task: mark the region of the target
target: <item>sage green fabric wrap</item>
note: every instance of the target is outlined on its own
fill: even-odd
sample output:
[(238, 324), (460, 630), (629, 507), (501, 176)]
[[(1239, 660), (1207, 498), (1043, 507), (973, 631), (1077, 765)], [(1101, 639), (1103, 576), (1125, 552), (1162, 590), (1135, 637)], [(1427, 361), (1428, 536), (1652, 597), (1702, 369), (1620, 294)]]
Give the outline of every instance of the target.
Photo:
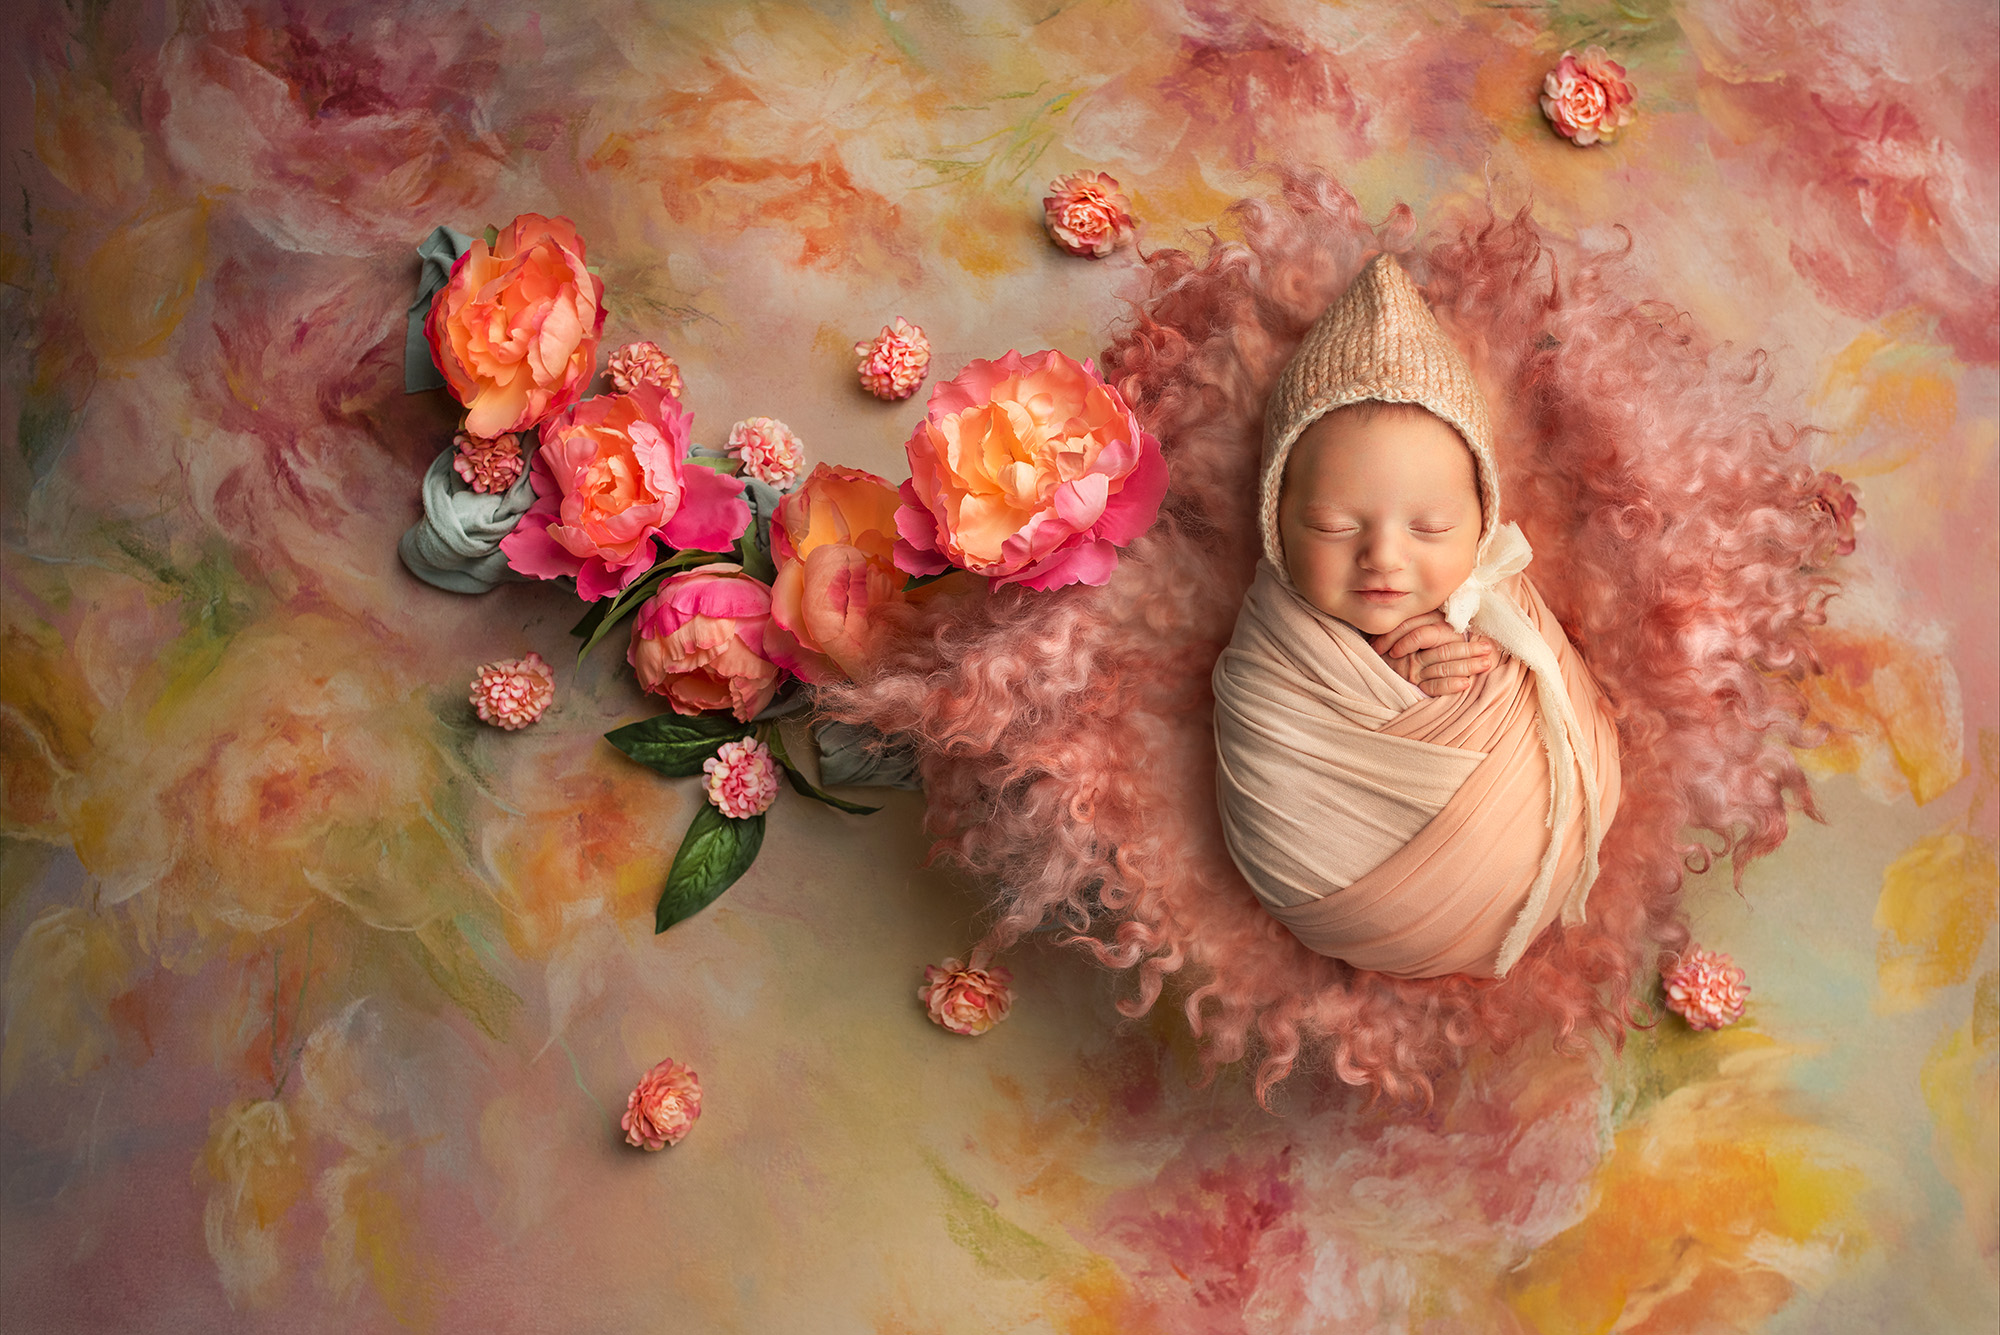
[(425, 326), (434, 294), (447, 284), (456, 262), (470, 247), (473, 238), (440, 224), (416, 250), (420, 260), (419, 282), (415, 297), (408, 311), (405, 350), (406, 393), (415, 393), (445, 387), (447, 382), (435, 365)]
[(440, 453), (426, 472), (422, 488), (425, 517), (407, 529), (397, 548), (404, 565), (420, 580), (449, 592), (483, 594), (502, 582), (525, 579), (510, 569), (498, 546), (535, 500), (527, 468), (506, 492), (483, 494), (474, 491), (454, 470), (455, 448)]

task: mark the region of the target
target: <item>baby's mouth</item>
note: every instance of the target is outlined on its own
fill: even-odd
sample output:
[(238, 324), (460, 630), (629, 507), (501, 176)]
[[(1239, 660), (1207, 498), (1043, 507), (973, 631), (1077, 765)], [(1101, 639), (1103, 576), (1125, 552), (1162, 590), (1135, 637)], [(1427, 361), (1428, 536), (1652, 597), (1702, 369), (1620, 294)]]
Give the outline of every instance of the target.
[(1406, 596), (1404, 591), (1392, 589), (1363, 589), (1355, 591), (1358, 596), (1371, 603), (1389, 603), (1400, 599)]

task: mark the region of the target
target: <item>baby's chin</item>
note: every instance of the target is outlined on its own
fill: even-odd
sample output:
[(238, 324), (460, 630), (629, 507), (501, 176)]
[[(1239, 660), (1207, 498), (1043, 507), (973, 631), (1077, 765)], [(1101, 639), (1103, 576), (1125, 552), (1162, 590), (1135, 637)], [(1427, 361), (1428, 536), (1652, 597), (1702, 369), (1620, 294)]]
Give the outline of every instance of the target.
[(1334, 606), (1326, 606), (1313, 599), (1314, 605), (1368, 637), (1378, 636), (1394, 630), (1410, 619), (1438, 610), (1438, 606), (1425, 606), (1422, 599), (1412, 597), (1382, 606), (1370, 606), (1350, 598), (1337, 599)]

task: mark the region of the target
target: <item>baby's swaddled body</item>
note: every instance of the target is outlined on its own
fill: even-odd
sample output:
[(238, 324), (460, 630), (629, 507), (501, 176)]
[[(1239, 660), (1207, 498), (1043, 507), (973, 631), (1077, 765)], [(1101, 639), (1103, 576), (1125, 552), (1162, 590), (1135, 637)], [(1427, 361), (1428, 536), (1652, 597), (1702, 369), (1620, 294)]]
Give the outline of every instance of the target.
[[(1460, 692), (1431, 697), (1396, 672), (1352, 626), (1313, 607), (1270, 564), (1262, 562), (1229, 646), (1215, 667), (1218, 794), (1229, 851), (1265, 905), (1308, 947), (1359, 967), (1411, 978), (1457, 973), (1492, 977), (1529, 898), (1550, 839), (1551, 777), (1531, 672), (1511, 655)], [(1496, 591), (1516, 604), (1556, 657), (1581, 730), (1577, 749), (1596, 778), (1601, 816), (1608, 824), (1620, 797), (1617, 738), (1595, 683), (1525, 575), (1515, 575)], [(1561, 835), (1552, 888), (1518, 934), (1524, 946), (1556, 919), (1584, 865), (1586, 828), (1580, 810)]]
[(1307, 947), (1355, 966), (1403, 977), (1504, 976), (1555, 918), (1581, 922), (1603, 835), (1620, 799), (1618, 736), (1597, 684), (1525, 573), (1533, 554), (1517, 526), (1503, 523), (1488, 413), (1470, 372), (1399, 265), (1381, 256), (1313, 327), (1281, 377), (1268, 409), (1258, 512), (1264, 553), (1228, 647), (1214, 669), (1217, 796), (1230, 854), (1260, 900)]

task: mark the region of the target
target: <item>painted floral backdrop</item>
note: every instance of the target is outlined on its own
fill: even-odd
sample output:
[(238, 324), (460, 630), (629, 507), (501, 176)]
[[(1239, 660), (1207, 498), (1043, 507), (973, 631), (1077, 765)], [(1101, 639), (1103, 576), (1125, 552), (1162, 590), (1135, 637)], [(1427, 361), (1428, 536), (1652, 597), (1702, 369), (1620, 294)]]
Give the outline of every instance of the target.
[[(1805, 0), (866, 3), (66, 3), (26, 0), (7, 8), (0, 295), (6, 322), (0, 873), (0, 1325), (11, 1331), (1577, 1332), (1991, 1330), (2000, 1318), (2000, 984), (1994, 935), (2000, 771), (2000, 22), (1990, 2)], [(1296, 1081), (1267, 1115), (1233, 1075), (1200, 1089), (1181, 1020), (1119, 1021), (1109, 980), (1053, 946), (1014, 951), (1015, 1013), (977, 1040), (929, 1025), (915, 996), (922, 968), (978, 935), (978, 889), (925, 869), (916, 794), (867, 819), (784, 800), (753, 871), (710, 910), (656, 939), (651, 903), (700, 792), (629, 765), (600, 735), (653, 710), (611, 652), (574, 669), (574, 597), (546, 584), (463, 598), (415, 583), (394, 556), (423, 472), (456, 420), (445, 395), (402, 393), (403, 332), (420, 239), (440, 221), (470, 232), (530, 210), (575, 220), (611, 294), (606, 346), (652, 337), (681, 361), (700, 443), (759, 413), (791, 423), (810, 456), (904, 476), (900, 446), (923, 402), (879, 404), (855, 386), (852, 345), (901, 313), (929, 331), (938, 373), (1012, 347), (1097, 351), (1136, 262), (1064, 257), (1039, 230), (1042, 187), (1072, 169), (1116, 174), (1151, 246), (1177, 244), (1289, 162), (1328, 168), (1378, 216), (1401, 199), (1438, 224), (1485, 198), (1595, 238), (1623, 225), (1654, 292), (1729, 340), (1769, 348), (1787, 401), (1822, 428), (1816, 461), (1860, 482), (1867, 521), (1814, 691), (1830, 741), (1811, 755), (1824, 814), (1734, 887), (1725, 873), (1690, 889), (1697, 940), (1733, 953), (1755, 989), (1744, 1023), (1704, 1035), (1671, 1020), (1589, 1060), (1531, 1048), (1478, 1062), (1416, 1118)], [(1637, 119), (1608, 145), (1557, 138), (1536, 105), (1544, 72), (1590, 43), (1605, 46), (1638, 86)], [(654, 1156), (623, 1147), (616, 1120), (636, 1076), (668, 1054), (701, 1072), (705, 1113), (686, 1142)], [(464, 696), (474, 666), (534, 649), (560, 667), (555, 709), (521, 734), (477, 726)]]

